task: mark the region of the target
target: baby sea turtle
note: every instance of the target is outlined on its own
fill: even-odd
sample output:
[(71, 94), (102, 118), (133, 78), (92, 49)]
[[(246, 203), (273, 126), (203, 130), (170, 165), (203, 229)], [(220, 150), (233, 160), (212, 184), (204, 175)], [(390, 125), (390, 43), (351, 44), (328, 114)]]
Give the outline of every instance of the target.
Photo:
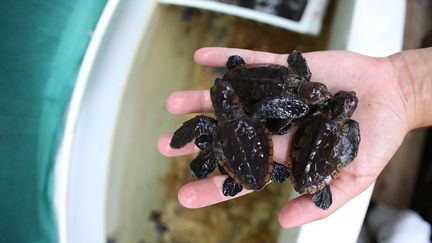
[(298, 128), (293, 136), (288, 167), (290, 171), (291, 175), (290, 179), (296, 191), (301, 194), (306, 193), (313, 194), (312, 200), (320, 208), (325, 210), (332, 204), (332, 196), (329, 185), (338, 175), (340, 171), (356, 157), (360, 141), (360, 135), (359, 124), (350, 118), (357, 106), (358, 102), (355, 92), (339, 91), (334, 96), (328, 103), (322, 112), (301, 122)]
[[(332, 96), (324, 84), (317, 82), (310, 82), (311, 73), (305, 59), (300, 52), (294, 50), (288, 57), (287, 61), (288, 67), (275, 64), (246, 64), (244, 60), (239, 55), (234, 55), (229, 57), (226, 65), (229, 70), (222, 78), (230, 83), (244, 105), (246, 113), (253, 115), (257, 107), (268, 106), (272, 105), (280, 99), (288, 97), (288, 98), (299, 101), (307, 105), (311, 108), (321, 105)], [(286, 119), (282, 120), (276, 119), (269, 119), (266, 124), (270, 131), (275, 134), (284, 134), (288, 132), (291, 119)], [(298, 118), (303, 116), (307, 114), (299, 114)]]
[(170, 144), (171, 148), (180, 148), (195, 139), (195, 143), (201, 150), (197, 157), (191, 162), (190, 167), (192, 174), (200, 179), (205, 177), (209, 174), (219, 165), (219, 170), (228, 176), (223, 185), (223, 194), (227, 196), (234, 196), (244, 188), (254, 190), (260, 190), (270, 181), (281, 183), (288, 179), (288, 167), (273, 161), (273, 146), (270, 132), (257, 118), (263, 118), (271, 117), (285, 119), (292, 117), (292, 112), (304, 108), (302, 104), (286, 98), (277, 100), (280, 102), (273, 106), (256, 110), (256, 118), (248, 116), (244, 111), (243, 105), (234, 91), (230, 83), (218, 78), (210, 91), (211, 98), (217, 120), (206, 116), (200, 115), (185, 122), (174, 134)]

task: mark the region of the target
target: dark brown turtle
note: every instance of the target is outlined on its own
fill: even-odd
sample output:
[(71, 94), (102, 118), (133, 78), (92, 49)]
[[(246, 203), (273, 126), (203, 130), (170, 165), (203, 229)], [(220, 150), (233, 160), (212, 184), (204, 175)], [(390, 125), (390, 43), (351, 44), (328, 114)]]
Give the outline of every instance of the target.
[[(294, 50), (288, 57), (287, 63), (288, 67), (275, 64), (246, 64), (242, 57), (236, 55), (230, 56), (227, 62), (227, 67), (229, 70), (222, 78), (230, 83), (244, 105), (246, 113), (253, 116), (256, 110), (264, 106), (271, 106), (280, 99), (288, 98), (299, 101), (307, 105), (312, 109), (316, 106), (320, 106), (332, 96), (324, 84), (317, 82), (310, 82), (311, 74), (306, 61), (300, 52)], [(269, 118), (266, 125), (273, 134), (284, 134), (288, 132), (291, 119), (286, 119), (282, 120)], [(307, 114), (299, 114), (299, 117), (294, 117), (293, 119), (302, 117)]]
[[(191, 163), (190, 168), (193, 175), (200, 179), (204, 178), (214, 170), (218, 164), (221, 173), (229, 175), (223, 185), (223, 194), (227, 196), (234, 196), (244, 188), (254, 190), (261, 190), (270, 180), (280, 183), (285, 181), (288, 177), (288, 170), (286, 166), (273, 161), (273, 147), (270, 133), (263, 123), (254, 117), (248, 116), (244, 111), (243, 105), (229, 83), (221, 79), (217, 79), (210, 91), (211, 98), (217, 120), (209, 117), (200, 115), (184, 123), (174, 134), (170, 144), (171, 148), (180, 148), (195, 139), (195, 144), (202, 150)], [(288, 99), (279, 99), (277, 104), (271, 107), (258, 109), (255, 114), (257, 118), (263, 118), (271, 117), (285, 119), (293, 117), (293, 112), (304, 113), (304, 104)]]
[(340, 171), (356, 157), (360, 141), (360, 132), (358, 123), (350, 118), (357, 106), (358, 102), (355, 92), (339, 91), (329, 101), (322, 112), (301, 122), (298, 128), (293, 136), (288, 167), (290, 171), (291, 175), (290, 179), (296, 191), (301, 194), (306, 193), (314, 194), (312, 199), (316, 205), (322, 209), (326, 209), (332, 204), (332, 196), (329, 185), (338, 175)]

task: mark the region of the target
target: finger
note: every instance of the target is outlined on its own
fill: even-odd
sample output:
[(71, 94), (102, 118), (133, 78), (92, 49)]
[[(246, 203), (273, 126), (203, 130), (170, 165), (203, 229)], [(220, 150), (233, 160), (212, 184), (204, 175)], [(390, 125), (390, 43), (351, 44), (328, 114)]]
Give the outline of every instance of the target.
[(210, 95), (208, 90), (198, 90), (194, 91), (184, 91), (174, 92), (168, 97), (166, 105), (167, 109), (170, 113), (177, 114), (198, 113), (202, 113), (211, 112), (213, 109), (212, 104), (210, 99)]
[[(194, 58), (195, 62), (204, 66), (221, 67), (226, 65), (226, 62), (231, 55), (238, 55), (242, 57), (247, 64), (268, 63), (272, 63), (287, 66), (287, 62), (288, 54), (278, 54), (256, 51), (232, 48), (210, 47), (198, 49), (195, 53)], [(304, 56), (312, 73), (312, 80), (326, 83), (326, 76), (328, 76), (328, 68), (332, 67), (330, 61), (338, 57), (334, 56), (338, 52), (326, 52), (326, 56), (319, 52), (311, 52), (309, 53), (303, 53)], [(347, 71), (339, 68), (331, 68), (334, 70), (339, 70), (345, 72)]]
[[(158, 149), (161, 154), (167, 157), (172, 157), (176, 156), (187, 155), (197, 153), (200, 151), (193, 142), (187, 144), (185, 147), (178, 149), (171, 148), (170, 143), (172, 138), (172, 134), (167, 134), (160, 137), (157, 144)], [(287, 149), (290, 145), (290, 139), (285, 135), (283, 136), (274, 136), (272, 137), (274, 148), (273, 160), (277, 162), (282, 164), (286, 164), (288, 153), (288, 149)]]
[(199, 208), (204, 207), (239, 197), (253, 191), (244, 189), (239, 193), (233, 197), (223, 195), (222, 190), (223, 184), (227, 176), (223, 175), (219, 175), (200, 180), (191, 182), (185, 185), (179, 190), (178, 195), (178, 199), (181, 204), (185, 207), (190, 208)]
[(277, 162), (282, 164), (287, 165), (288, 158), (290, 145), (293, 132), (292, 131), (288, 134), (284, 135), (274, 135), (272, 136), (273, 146), (273, 160)]
[[(332, 194), (332, 204), (328, 209), (324, 210), (317, 207), (312, 200), (312, 195), (306, 194), (298, 197), (288, 202), (281, 210), (279, 216), (279, 223), (285, 228), (289, 228), (298, 226), (317, 220), (325, 218), (333, 213), (355, 196), (367, 188), (368, 187), (360, 187), (352, 182), (350, 183), (346, 183), (347, 179), (350, 176), (341, 175), (329, 186)], [(350, 192), (345, 190), (350, 187)]]
[(195, 62), (201, 65), (215, 67), (225, 67), (229, 56), (234, 55), (238, 55), (242, 57), (247, 64), (266, 63), (271, 63), (283, 65), (287, 66), (287, 60), (288, 54), (283, 55), (249, 50), (243, 49), (231, 48), (211, 47), (198, 49), (194, 54), (194, 58)]
[(192, 154), (196, 153), (200, 151), (199, 148), (196, 147), (194, 143), (190, 143), (185, 146), (185, 147), (178, 149), (171, 148), (170, 143), (172, 138), (172, 134), (166, 134), (159, 138), (157, 145), (159, 152), (163, 155), (167, 157), (171, 157), (185, 155)]
[[(327, 51), (325, 52), (313, 52), (304, 54), (312, 73), (312, 80), (321, 82), (327, 85), (332, 92), (342, 89), (347, 90), (352, 90), (356, 88), (356, 79), (361, 79), (361, 74), (356, 70), (368, 70), (362, 66), (371, 66), (370, 63), (374, 59), (348, 52), (334, 51)], [(287, 54), (277, 54), (240, 49), (215, 47), (213, 48), (202, 48), (196, 51), (194, 55), (195, 61), (199, 64), (210, 66), (224, 66), (229, 56), (236, 54), (242, 56), (248, 64), (259, 63), (274, 63), (287, 66)], [(175, 92), (170, 95), (167, 102), (167, 109), (174, 114), (180, 114), (206, 112), (212, 112), (212, 106), (208, 90), (201, 90), (199, 91), (191, 91)]]
[[(304, 56), (312, 73), (312, 80), (324, 83), (331, 89), (335, 87), (352, 89), (352, 83), (357, 81), (352, 78), (360, 79), (361, 75), (357, 70), (367, 70), (367, 67), (376, 66), (376, 59), (345, 51), (327, 51), (323, 52), (315, 52), (303, 53)], [(220, 67), (225, 66), (229, 56), (234, 55), (238, 55), (242, 57), (247, 64), (266, 63), (272, 63), (287, 66), (287, 60), (288, 54), (276, 54), (242, 49), (213, 47), (199, 49), (195, 52), (194, 59), (198, 64), (215, 67)]]

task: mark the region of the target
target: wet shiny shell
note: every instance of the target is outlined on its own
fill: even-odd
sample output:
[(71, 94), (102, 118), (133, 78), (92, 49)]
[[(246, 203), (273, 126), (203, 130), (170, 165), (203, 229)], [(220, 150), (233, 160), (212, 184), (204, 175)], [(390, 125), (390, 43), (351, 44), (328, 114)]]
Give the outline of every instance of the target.
[(290, 155), (290, 161), (288, 165), (291, 172), (291, 181), (294, 186), (295, 190), (301, 194), (306, 192), (313, 193), (324, 188), (327, 185), (336, 177), (341, 169), (345, 166), (347, 161), (341, 161), (341, 157), (344, 153), (345, 148), (343, 144), (345, 140), (342, 129), (334, 122), (325, 118), (317, 118), (307, 120), (299, 126), (293, 137)]
[(222, 166), (229, 176), (234, 178), (236, 182), (240, 184), (246, 189), (259, 190), (263, 188), (270, 180), (270, 176), (272, 171), (273, 155), (273, 145), (269, 131), (260, 123), (248, 117), (244, 117), (230, 122), (220, 124), (216, 134), (215, 134), (213, 147), (218, 163)]
[(281, 95), (284, 90), (288, 76), (288, 68), (282, 65), (270, 64), (256, 64), (252, 65), (247, 65), (239, 66), (228, 71), (223, 77), (224, 80), (230, 82), (237, 95), (239, 96), (242, 103), (246, 106), (246, 110), (250, 108), (257, 101), (267, 98), (275, 97)]

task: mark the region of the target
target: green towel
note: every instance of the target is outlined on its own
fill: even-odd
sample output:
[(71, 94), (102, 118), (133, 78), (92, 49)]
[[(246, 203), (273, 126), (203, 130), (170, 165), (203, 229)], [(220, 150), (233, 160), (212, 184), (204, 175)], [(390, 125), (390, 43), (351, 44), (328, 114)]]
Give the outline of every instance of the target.
[(0, 196), (0, 242), (57, 242), (57, 237), (53, 205), (53, 173), (55, 158), (64, 127), (66, 109), (69, 102), (80, 66), (92, 33), (106, 3), (106, 0), (18, 0), (0, 1)]

